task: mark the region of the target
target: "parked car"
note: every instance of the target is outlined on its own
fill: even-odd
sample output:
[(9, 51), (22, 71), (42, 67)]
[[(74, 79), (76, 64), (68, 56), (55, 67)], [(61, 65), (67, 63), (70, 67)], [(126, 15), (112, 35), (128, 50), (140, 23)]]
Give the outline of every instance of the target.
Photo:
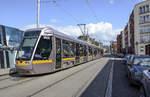
[(139, 56), (133, 55), (135, 56), (131, 56), (129, 60), (130, 60), (129, 64), (127, 66), (127, 72), (128, 78), (131, 84), (138, 85), (142, 84), (141, 83), (141, 82), (143, 75), (143, 71), (146, 70), (150, 69), (150, 56)]
[(146, 70), (144, 71), (143, 72), (143, 78), (141, 82), (142, 84), (140, 88), (140, 97), (150, 97), (150, 70)]
[(124, 56), (125, 55), (121, 53), (120, 52), (119, 57), (123, 58)]
[(129, 64), (129, 59), (131, 55), (132, 57), (132, 54), (126, 54), (123, 59), (124, 63), (125, 64)]

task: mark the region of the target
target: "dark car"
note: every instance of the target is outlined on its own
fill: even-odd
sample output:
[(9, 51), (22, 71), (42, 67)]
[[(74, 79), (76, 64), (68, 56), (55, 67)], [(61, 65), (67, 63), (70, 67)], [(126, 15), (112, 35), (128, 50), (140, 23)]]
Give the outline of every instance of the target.
[(142, 84), (140, 88), (140, 97), (150, 97), (150, 70), (146, 70), (144, 71), (143, 72), (143, 78), (141, 82)]
[(150, 56), (133, 56), (130, 58), (130, 62), (127, 66), (127, 72), (128, 78), (131, 84), (138, 85), (142, 84), (141, 83), (141, 82), (143, 75), (143, 71), (146, 70), (150, 69)]

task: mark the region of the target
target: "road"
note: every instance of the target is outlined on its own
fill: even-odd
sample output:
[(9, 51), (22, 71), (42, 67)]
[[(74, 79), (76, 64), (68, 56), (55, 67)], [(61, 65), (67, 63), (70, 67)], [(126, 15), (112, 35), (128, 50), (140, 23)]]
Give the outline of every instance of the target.
[[(0, 97), (80, 97), (78, 96), (85, 97), (105, 97), (106, 93), (107, 90), (109, 86), (112, 86), (112, 97), (138, 97), (138, 93), (139, 89), (137, 87), (133, 87), (128, 84), (128, 81), (125, 75), (126, 73), (125, 69), (125, 65), (122, 64), (122, 59), (118, 58), (114, 58), (109, 56), (105, 56), (105, 57), (89, 62), (65, 70), (50, 74), (38, 76), (25, 77), (13, 76), (8, 76), (8, 75), (0, 77)], [(110, 79), (110, 71), (112, 67), (112, 62), (114, 66), (113, 69), (113, 74), (112, 83), (108, 86), (108, 82)]]

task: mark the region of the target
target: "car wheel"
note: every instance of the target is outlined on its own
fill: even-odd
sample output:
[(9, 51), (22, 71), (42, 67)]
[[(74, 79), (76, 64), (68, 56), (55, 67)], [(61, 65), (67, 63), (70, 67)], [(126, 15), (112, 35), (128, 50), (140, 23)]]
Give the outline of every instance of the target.
[(128, 77), (130, 86), (134, 86), (135, 84), (133, 80), (131, 75), (129, 73)]
[(146, 95), (143, 85), (140, 89), (140, 97), (146, 97)]

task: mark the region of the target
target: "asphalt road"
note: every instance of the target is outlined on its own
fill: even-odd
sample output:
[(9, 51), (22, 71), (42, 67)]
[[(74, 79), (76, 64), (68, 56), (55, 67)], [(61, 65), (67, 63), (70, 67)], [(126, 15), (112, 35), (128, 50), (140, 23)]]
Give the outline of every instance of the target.
[(112, 85), (112, 97), (138, 97), (139, 95), (139, 88), (137, 87), (130, 86), (129, 82), (126, 76), (126, 70), (125, 66), (120, 58), (114, 58), (111, 56), (105, 56), (105, 57), (89, 62), (83, 64), (78, 66), (54, 73), (41, 76), (25, 77), (17, 77), (6, 76), (0, 77), (0, 97), (80, 97), (78, 96), (85, 97), (105, 97), (108, 86), (109, 77), (111, 68), (112, 68), (112, 63), (114, 63), (113, 73), (113, 77), (111, 87)]
[(112, 92), (112, 97), (139, 97), (139, 87), (134, 86), (130, 85), (129, 81), (126, 75), (127, 74), (126, 71), (126, 66), (121, 59), (117, 58), (119, 59), (113, 60), (115, 61), (114, 64), (114, 70), (113, 77)]
[[(105, 66), (101, 71), (96, 77), (93, 81), (88, 87), (82, 95), (81, 97), (107, 97), (105, 96), (106, 94), (106, 88), (109, 86), (107, 86), (109, 78), (108, 80), (108, 77), (111, 67), (113, 60), (114, 62), (113, 72), (112, 87), (112, 97), (139, 97), (139, 87), (133, 86), (130, 85), (127, 77), (126, 76), (126, 67), (123, 63), (122, 59), (120, 58), (113, 58), (115, 59), (110, 59)], [(105, 56), (108, 57), (112, 57), (110, 56)]]
[(93, 81), (82, 95), (81, 97), (104, 97), (106, 92), (108, 81), (109, 73), (111, 68), (112, 62), (114, 60), (109, 60), (105, 66), (99, 73)]

